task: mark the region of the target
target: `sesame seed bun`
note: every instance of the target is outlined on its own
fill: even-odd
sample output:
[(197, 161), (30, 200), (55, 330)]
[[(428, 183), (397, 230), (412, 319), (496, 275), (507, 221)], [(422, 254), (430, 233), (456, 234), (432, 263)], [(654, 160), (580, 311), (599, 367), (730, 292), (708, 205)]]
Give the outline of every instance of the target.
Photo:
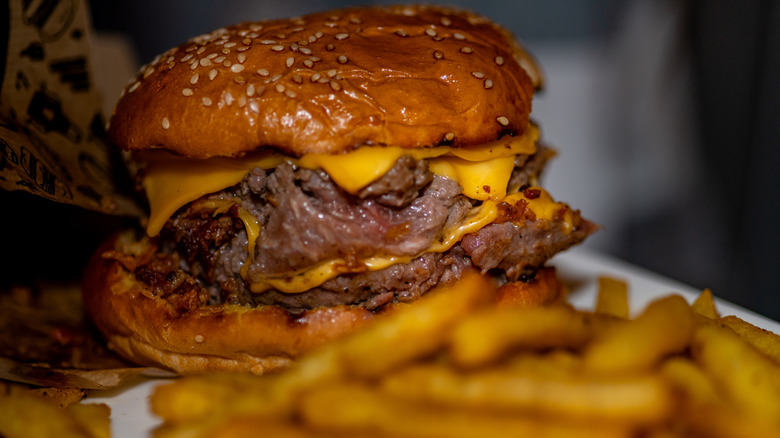
[(401, 146), (409, 149), (446, 143), (458, 147), (487, 143), (507, 133), (520, 134), (528, 128), (534, 88), (540, 86), (540, 75), (534, 62), (505, 29), (480, 16), (465, 11), (431, 6), (399, 6), (349, 9), (312, 14), (297, 18), (240, 24), (197, 37), (179, 47), (171, 49), (140, 70), (136, 78), (127, 86), (111, 117), (109, 131), (112, 141), (127, 150), (165, 149), (185, 157), (239, 156), (262, 147), (274, 148), (294, 157), (312, 153), (337, 154), (367, 144)]

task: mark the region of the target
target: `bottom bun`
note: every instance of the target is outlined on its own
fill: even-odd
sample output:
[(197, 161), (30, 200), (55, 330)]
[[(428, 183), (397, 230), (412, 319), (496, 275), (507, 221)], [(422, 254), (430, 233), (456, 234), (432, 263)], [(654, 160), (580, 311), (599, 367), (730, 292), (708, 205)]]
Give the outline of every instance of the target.
[[(163, 367), (181, 374), (190, 374), (216, 370), (248, 372), (262, 374), (282, 369), (292, 364), (294, 359), (324, 344), (357, 330), (379, 315), (394, 310), (391, 303), (374, 312), (355, 305), (318, 308), (295, 314), (277, 306), (250, 307), (232, 304), (203, 305), (188, 311), (177, 309), (167, 300), (156, 295), (147, 284), (137, 279), (134, 270), (154, 257), (157, 247), (147, 238), (136, 240), (134, 232), (124, 232), (116, 235), (104, 243), (92, 257), (85, 271), (83, 286), (85, 307), (97, 327), (103, 334), (110, 348), (126, 359), (139, 365)], [(497, 306), (532, 307), (547, 305), (560, 300), (565, 296), (565, 289), (556, 276), (554, 268), (541, 268), (532, 281), (510, 283), (498, 288)]]

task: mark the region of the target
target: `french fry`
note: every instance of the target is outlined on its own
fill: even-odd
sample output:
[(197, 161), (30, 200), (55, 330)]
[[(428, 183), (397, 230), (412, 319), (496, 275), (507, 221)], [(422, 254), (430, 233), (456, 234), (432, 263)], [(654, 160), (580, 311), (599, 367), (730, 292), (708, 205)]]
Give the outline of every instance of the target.
[(641, 315), (615, 330), (605, 332), (594, 340), (584, 351), (584, 361), (586, 368), (608, 374), (642, 371), (647, 369), (659, 362), (666, 355), (683, 351), (689, 343), (694, 325), (693, 313), (685, 300), (680, 295), (672, 295), (650, 303)]
[(381, 381), (382, 390), (401, 399), (455, 408), (463, 407), (516, 414), (531, 413), (546, 415), (550, 417), (583, 420), (595, 419), (642, 424), (650, 424), (659, 421), (667, 416), (672, 405), (672, 394), (666, 382), (658, 375), (647, 374), (624, 377), (605, 377), (593, 378), (582, 373), (560, 372), (556, 375), (531, 369), (522, 370), (515, 366), (511, 369), (501, 368), (461, 374), (445, 364), (432, 364), (413, 367), (390, 375)]
[(633, 428), (619, 423), (594, 422), (586, 424), (572, 423), (522, 415), (499, 415), (482, 411), (462, 409), (444, 409), (430, 404), (412, 403), (381, 394), (368, 385), (355, 383), (315, 388), (301, 398), (300, 411), (304, 422), (314, 428), (335, 431), (339, 435), (353, 431), (377, 432), (395, 437), (420, 438), (436, 437), (465, 438), (498, 436), (505, 437), (527, 437), (531, 436), (555, 438), (603, 437), (632, 437)]
[(717, 319), (719, 316), (712, 293), (710, 289), (704, 289), (695, 300), (691, 306), (695, 313), (711, 319)]
[(65, 409), (86, 432), (91, 438), (110, 438), (111, 434), (110, 414), (111, 412), (110, 408), (104, 404), (87, 403), (85, 404), (71, 404)]
[(343, 344), (339, 345), (341, 360), (346, 370), (360, 377), (373, 377), (380, 376), (402, 364), (412, 359), (422, 357), (441, 348), (449, 337), (450, 331), (455, 324), (475, 308), (492, 301), (495, 288), (483, 277), (475, 273), (469, 273), (460, 281), (429, 294), (402, 311), (388, 315), (381, 324), (374, 324), (352, 337), (347, 338)]
[(81, 423), (79, 418), (74, 417), (51, 401), (32, 393), (25, 392), (16, 394), (12, 397), (8, 396), (0, 396), (0, 436), (7, 438), (53, 437), (72, 438), (102, 438), (104, 435), (92, 435), (92, 427), (86, 427)]
[(628, 287), (626, 282), (610, 277), (603, 276), (598, 278), (598, 287), (597, 298), (595, 308), (595, 313), (610, 315), (625, 319), (629, 317), (628, 293)]
[(718, 404), (722, 404), (723, 400), (710, 379), (699, 367), (688, 358), (676, 357), (665, 361), (661, 367), (661, 374), (679, 391), (683, 394), (687, 401), (696, 406), (706, 407), (707, 405)]
[(582, 347), (593, 335), (595, 331), (605, 326), (614, 325), (615, 321), (595, 315), (576, 311), (568, 306), (557, 305), (553, 307), (525, 309), (506, 309), (494, 310), (475, 315), (463, 321), (453, 331), (451, 341), (451, 353), (454, 361), (459, 365), (465, 367), (474, 367), (492, 362), (514, 349), (537, 349), (557, 347), (572, 348)]
[(769, 359), (754, 349), (730, 329), (713, 325), (700, 325), (694, 333), (691, 349), (693, 357), (711, 377), (718, 388), (743, 411), (761, 418), (777, 420), (780, 416), (780, 369)]
[(741, 336), (747, 342), (759, 351), (769, 357), (773, 359), (775, 363), (780, 364), (780, 335), (774, 333), (755, 326), (733, 315), (723, 317), (717, 320), (720, 325), (728, 327)]

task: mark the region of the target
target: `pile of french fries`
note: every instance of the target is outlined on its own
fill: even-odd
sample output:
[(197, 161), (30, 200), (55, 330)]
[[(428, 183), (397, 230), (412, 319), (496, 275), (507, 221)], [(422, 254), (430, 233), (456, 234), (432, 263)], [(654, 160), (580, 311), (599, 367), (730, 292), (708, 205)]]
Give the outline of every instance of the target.
[(447, 289), (433, 292), (409, 307), (389, 315), (366, 330), (332, 344), (302, 359), (296, 367), (275, 376), (214, 374), (184, 378), (157, 388), (151, 399), (152, 409), (164, 422), (155, 432), (155, 438), (267, 436), (282, 437), (665, 437), (761, 437), (780, 436), (780, 337), (733, 317), (719, 317), (710, 292), (705, 290), (692, 305), (676, 294), (653, 301), (636, 318), (630, 319), (626, 284), (603, 277), (594, 312), (579, 311), (565, 303), (534, 309), (498, 308), (490, 305), (491, 288), (477, 275)]
[(7, 438), (107, 438), (111, 437), (110, 424), (110, 408), (104, 404), (95, 404), (79, 403), (85, 391), (74, 389), (37, 388), (10, 382), (0, 382), (0, 437)]

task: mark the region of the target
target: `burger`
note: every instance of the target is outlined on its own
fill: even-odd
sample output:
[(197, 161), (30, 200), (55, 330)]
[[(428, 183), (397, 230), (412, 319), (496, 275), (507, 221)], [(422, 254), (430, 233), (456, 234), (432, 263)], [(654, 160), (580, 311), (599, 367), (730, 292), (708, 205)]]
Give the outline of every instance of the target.
[(109, 121), (109, 139), (124, 151), (150, 210), (141, 228), (118, 233), (97, 250), (85, 271), (84, 288), (86, 309), (113, 349), (130, 361), (190, 373), (208, 370), (236, 370), (264, 373), (285, 367), (307, 351), (360, 328), (378, 315), (411, 303), (438, 286), (457, 282), (468, 271), (477, 271), (501, 286), (500, 302), (541, 304), (558, 299), (563, 288), (546, 261), (556, 253), (582, 241), (598, 228), (565, 203), (555, 201), (539, 184), (539, 175), (554, 152), (540, 140), (539, 127), (530, 120), (532, 98), (542, 81), (535, 61), (505, 29), (481, 16), (463, 10), (430, 6), (348, 8), (292, 18), (239, 24), (196, 37), (154, 58), (126, 87)]

